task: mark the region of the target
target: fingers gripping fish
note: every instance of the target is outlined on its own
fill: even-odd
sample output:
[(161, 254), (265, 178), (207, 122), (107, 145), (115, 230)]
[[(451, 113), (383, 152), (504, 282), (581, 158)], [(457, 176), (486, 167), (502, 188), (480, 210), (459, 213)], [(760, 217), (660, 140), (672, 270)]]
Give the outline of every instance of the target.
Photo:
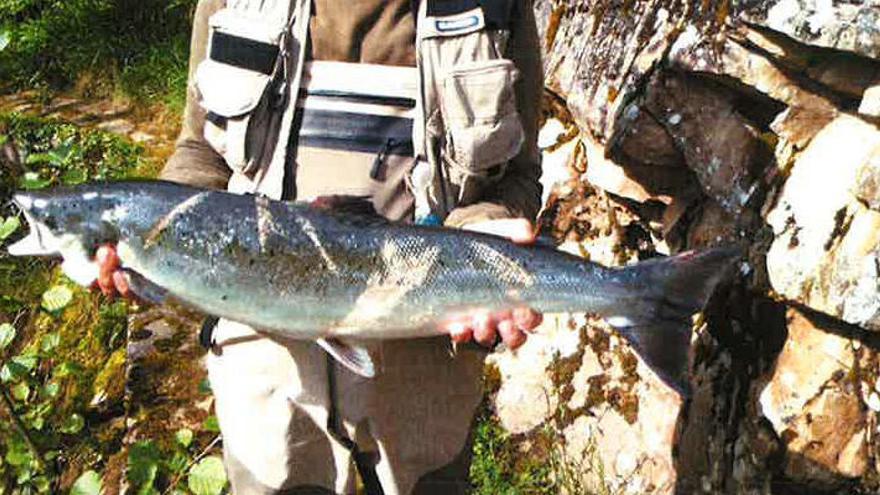
[(603, 317), (626, 336), (649, 365), (665, 380), (683, 391), (690, 337), (690, 316), (701, 309), (715, 286), (739, 256), (739, 249), (725, 248), (648, 261), (624, 268), (607, 268), (545, 246), (520, 247), (500, 237), (458, 230), (390, 223), (375, 214), (365, 199), (334, 197), (311, 204), (282, 202), (161, 182), (146, 181), (84, 185), (72, 188), (18, 194), (13, 198), (30, 225), (30, 235), (8, 248), (12, 255), (59, 255), (65, 258), (61, 268), (76, 282), (89, 286), (98, 274), (92, 258), (99, 244), (115, 243), (123, 268), (137, 277), (134, 289), (152, 296), (162, 292), (205, 313), (237, 321), (281, 337), (315, 340), (353, 371), (372, 377), (377, 371), (361, 343), (373, 339), (435, 337), (439, 317), (476, 308), (496, 310), (526, 306), (545, 312), (589, 312)]

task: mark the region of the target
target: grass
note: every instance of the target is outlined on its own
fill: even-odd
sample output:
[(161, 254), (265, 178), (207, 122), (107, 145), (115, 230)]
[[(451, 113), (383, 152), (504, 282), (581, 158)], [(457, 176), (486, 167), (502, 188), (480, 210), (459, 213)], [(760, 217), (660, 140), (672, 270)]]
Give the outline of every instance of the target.
[(141, 102), (166, 105), (178, 111), (182, 108), (185, 87), (190, 25), (196, 0), (8, 0), (0, 3), (0, 73), (5, 74), (0, 84), (0, 92), (10, 92), (23, 89), (57, 92), (79, 87), (83, 92), (101, 96), (123, 95)]

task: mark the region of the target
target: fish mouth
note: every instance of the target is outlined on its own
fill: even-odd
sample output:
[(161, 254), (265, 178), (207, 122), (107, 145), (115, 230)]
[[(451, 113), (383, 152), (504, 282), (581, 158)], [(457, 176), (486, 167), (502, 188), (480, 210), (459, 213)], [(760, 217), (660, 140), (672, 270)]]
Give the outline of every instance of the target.
[(6, 249), (11, 256), (46, 256), (58, 254), (57, 243), (57, 238), (44, 223), (36, 219), (33, 213), (33, 209), (39, 200), (25, 193), (18, 193), (13, 196), (12, 201), (24, 218), (30, 229), (29, 234)]

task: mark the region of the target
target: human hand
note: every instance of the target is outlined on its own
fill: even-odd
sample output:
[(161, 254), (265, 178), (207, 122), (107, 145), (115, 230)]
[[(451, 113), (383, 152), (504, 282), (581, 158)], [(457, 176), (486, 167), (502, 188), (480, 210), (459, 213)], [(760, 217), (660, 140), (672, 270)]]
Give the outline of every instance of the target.
[[(526, 332), (530, 333), (542, 322), (542, 315), (528, 307), (519, 307), (512, 310), (494, 312), (479, 310), (452, 316), (441, 323), (440, 330), (449, 334), (454, 343), (463, 343), (473, 340), (486, 347), (494, 345), (499, 335), (508, 348), (514, 349), (522, 345), (526, 339)], [(536, 238), (536, 233), (532, 223), (525, 219), (502, 219), (482, 221), (466, 225), (463, 229), (506, 237), (518, 244), (532, 244)]]
[(96, 252), (95, 260), (99, 267), (99, 274), (95, 284), (105, 296), (112, 297), (118, 294), (126, 298), (131, 298), (132, 294), (130, 288), (127, 277), (124, 272), (120, 269), (120, 261), (114, 246), (107, 244), (99, 246)]

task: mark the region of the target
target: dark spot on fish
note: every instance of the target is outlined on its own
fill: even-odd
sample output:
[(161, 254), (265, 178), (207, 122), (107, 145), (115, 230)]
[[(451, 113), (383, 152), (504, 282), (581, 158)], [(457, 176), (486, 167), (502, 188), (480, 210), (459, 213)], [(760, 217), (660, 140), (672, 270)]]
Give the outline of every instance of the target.
[(221, 295), (221, 301), (226, 301), (228, 298), (228, 296), (224, 294), (225, 295)]

